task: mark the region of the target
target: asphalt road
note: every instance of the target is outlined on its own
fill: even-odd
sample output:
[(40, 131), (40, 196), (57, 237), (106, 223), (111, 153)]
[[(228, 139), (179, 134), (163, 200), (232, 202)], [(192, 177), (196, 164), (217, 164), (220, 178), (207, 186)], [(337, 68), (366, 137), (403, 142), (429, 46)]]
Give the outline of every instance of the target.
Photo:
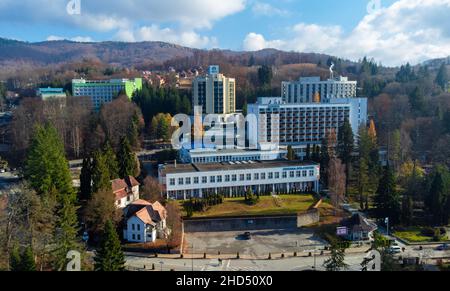
[[(288, 258), (284, 259), (262, 260), (228, 259), (222, 261), (222, 265), (217, 259), (175, 259), (153, 258), (138, 257), (128, 254), (126, 256), (126, 266), (133, 270), (138, 270), (142, 271), (151, 269), (154, 264), (156, 271), (168, 271), (172, 270), (179, 271), (265, 271), (303, 271), (314, 270), (314, 265), (317, 270), (324, 270), (323, 263), (329, 256), (304, 257)], [(360, 271), (362, 262), (366, 253), (360, 253), (358, 254), (348, 254), (345, 259), (346, 263), (349, 264), (348, 271)]]

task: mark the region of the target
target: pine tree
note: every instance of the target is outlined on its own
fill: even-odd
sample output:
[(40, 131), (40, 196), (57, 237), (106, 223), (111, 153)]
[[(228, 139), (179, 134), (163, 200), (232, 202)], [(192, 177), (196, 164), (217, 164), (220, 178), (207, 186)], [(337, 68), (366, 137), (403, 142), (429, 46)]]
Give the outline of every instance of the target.
[(109, 179), (112, 180), (116, 179), (119, 177), (118, 170), (118, 164), (115, 152), (114, 151), (109, 142), (107, 141), (103, 149), (103, 153), (105, 162), (108, 169), (109, 175)]
[(399, 222), (400, 206), (400, 198), (398, 192), (396, 188), (396, 180), (394, 174), (389, 165), (387, 165), (384, 170), (382, 178), (380, 179), (376, 197), (375, 198), (375, 203), (377, 210), (377, 215), (379, 219), (389, 218), (392, 223), (395, 224)]
[(429, 196), (430, 194), (430, 203), (429, 207), (433, 217), (433, 223), (437, 225), (441, 225), (443, 223), (445, 199), (446, 199), (446, 187), (444, 182), (444, 178), (441, 172), (437, 171), (435, 175), (431, 186)]
[(10, 252), (9, 263), (9, 267), (10, 271), (14, 271), (16, 272), (21, 270), (21, 257), (19, 248), (16, 244)]
[(448, 85), (449, 80), (447, 69), (445, 63), (443, 63), (440, 68), (437, 75), (435, 82), (443, 89), (441, 90), (445, 90)]
[(80, 175), (80, 198), (84, 200), (89, 200), (92, 195), (92, 167), (91, 158), (87, 157), (83, 159), (83, 163)]
[(419, 87), (415, 87), (415, 88), (411, 94), (409, 95), (409, 99), (411, 106), (412, 110), (417, 114), (423, 113), (425, 110), (426, 105), (424, 96)]
[(402, 219), (402, 223), (407, 226), (411, 225), (413, 217), (413, 200), (411, 196), (407, 194), (406, 193), (403, 197), (402, 202), (402, 211), (401, 215)]
[(36, 271), (36, 265), (33, 252), (31, 246), (28, 246), (24, 251), (22, 254), (21, 258), (20, 267), (21, 271), (26, 272)]
[(100, 151), (96, 151), (93, 156), (92, 175), (92, 193), (95, 193), (101, 190), (107, 190), (111, 189), (110, 175), (108, 167), (107, 162), (104, 155)]
[(63, 144), (55, 128), (52, 125), (48, 124), (44, 126), (37, 125), (33, 136), (26, 161), (24, 174), (26, 179), (34, 190), (40, 195), (50, 192), (52, 189), (56, 189), (59, 195), (58, 200), (61, 204), (63, 197), (67, 197), (72, 201), (76, 201), (76, 194), (73, 188), (72, 181), (67, 159), (65, 157), (65, 153)]
[(346, 118), (344, 122), (340, 128), (338, 134), (338, 155), (346, 167), (346, 190), (349, 182), (350, 165), (352, 160), (352, 156), (354, 145), (354, 140), (352, 128), (348, 119)]
[(120, 242), (119, 237), (113, 224), (111, 221), (108, 221), (105, 227), (105, 230), (101, 241), (100, 246), (96, 253), (95, 259), (95, 271), (123, 271), (125, 262), (124, 255), (121, 246)]
[(118, 155), (119, 169), (119, 175), (122, 179), (129, 176), (135, 176), (137, 171), (137, 163), (135, 154), (132, 152), (131, 147), (127, 138), (125, 137), (121, 139), (120, 148)]
[(54, 262), (56, 270), (64, 270), (68, 262), (66, 256), (69, 251), (81, 251), (81, 247), (77, 236), (79, 228), (77, 218), (77, 208), (72, 201), (64, 198), (62, 208), (58, 212), (58, 217), (55, 241), (56, 241), (55, 258), (55, 262)]
[(322, 140), (320, 158), (320, 171), (321, 181), (325, 188), (326, 187), (328, 186), (328, 167), (330, 159), (329, 151), (328, 147), (328, 138), (324, 137)]
[(332, 239), (330, 247), (331, 253), (331, 257), (324, 262), (324, 264), (323, 264), (327, 271), (340, 271), (344, 270), (348, 268), (348, 266), (345, 262), (345, 249), (344, 244), (335, 239)]

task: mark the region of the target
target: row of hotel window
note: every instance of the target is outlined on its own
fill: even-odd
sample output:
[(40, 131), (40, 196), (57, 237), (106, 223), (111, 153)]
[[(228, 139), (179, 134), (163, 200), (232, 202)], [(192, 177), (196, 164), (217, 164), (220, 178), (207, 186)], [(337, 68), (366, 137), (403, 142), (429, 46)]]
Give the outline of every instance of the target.
[[(237, 173), (232, 175), (228, 175), (222, 176), (223, 175), (213, 176), (205, 176), (201, 177), (201, 183), (204, 184), (211, 183), (222, 183), (223, 181), (228, 182), (234, 182), (238, 181), (238, 177)], [(316, 174), (314, 170), (304, 170), (302, 171), (285, 171), (281, 173), (281, 177), (284, 179), (297, 177), (297, 178), (304, 177), (312, 177)], [(200, 177), (194, 177), (192, 178), (188, 177), (186, 178), (178, 178), (178, 185), (190, 185), (193, 181), (193, 184), (200, 184)], [(266, 180), (266, 173), (253, 173), (253, 180)], [(252, 181), (252, 174), (239, 174), (239, 181)], [(267, 174), (267, 179), (271, 180), (274, 179), (280, 179), (280, 172), (271, 172)], [(176, 178), (169, 178), (169, 185), (173, 186), (176, 185)]]

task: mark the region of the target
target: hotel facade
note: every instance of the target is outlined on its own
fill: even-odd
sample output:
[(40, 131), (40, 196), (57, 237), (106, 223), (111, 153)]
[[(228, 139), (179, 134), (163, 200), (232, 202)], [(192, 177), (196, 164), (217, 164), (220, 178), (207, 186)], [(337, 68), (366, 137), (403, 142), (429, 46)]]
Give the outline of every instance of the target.
[(282, 193), (319, 191), (320, 169), (319, 165), (312, 163), (305, 163), (289, 161), (250, 161), (248, 162), (233, 162), (210, 164), (182, 164), (160, 165), (158, 171), (160, 184), (163, 185), (163, 195), (169, 199), (178, 199), (201, 198), (208, 194), (221, 194), (227, 197), (243, 196), (249, 188), (254, 192), (262, 195), (270, 193)]
[(283, 81), (281, 86), (282, 90), (281, 95), (284, 102), (290, 104), (310, 103), (314, 102), (315, 96), (317, 93), (322, 103), (332, 99), (349, 98), (353, 98), (357, 96), (357, 81), (349, 81), (347, 77), (338, 76), (340, 77), (330, 79), (323, 81), (318, 77), (309, 77), (301, 78), (297, 81)]
[(358, 130), (361, 124), (367, 124), (367, 98), (330, 99), (328, 103), (318, 103), (286, 104), (281, 97), (263, 97), (258, 99), (257, 103), (248, 105), (248, 113), (254, 114), (257, 118), (257, 129), (250, 132), (251, 138), (256, 139), (260, 142), (278, 143), (283, 146), (292, 146), (300, 157), (304, 156), (307, 145), (320, 145), (322, 141), (331, 130), (338, 131), (346, 119), (350, 122), (354, 135), (358, 135)]
[(134, 80), (124, 79), (98, 80), (94, 80), (76, 79), (72, 80), (72, 92), (73, 96), (87, 96), (91, 97), (93, 106), (95, 110), (99, 110), (102, 105), (110, 102), (115, 98), (116, 98), (121, 91), (124, 91), (128, 98), (131, 98), (135, 92), (142, 89), (142, 78), (135, 78)]
[(230, 114), (236, 112), (236, 82), (234, 78), (228, 78), (219, 73), (219, 66), (210, 66), (207, 75), (205, 76), (195, 78), (192, 85), (193, 91), (193, 107), (198, 106), (202, 107), (203, 114)]

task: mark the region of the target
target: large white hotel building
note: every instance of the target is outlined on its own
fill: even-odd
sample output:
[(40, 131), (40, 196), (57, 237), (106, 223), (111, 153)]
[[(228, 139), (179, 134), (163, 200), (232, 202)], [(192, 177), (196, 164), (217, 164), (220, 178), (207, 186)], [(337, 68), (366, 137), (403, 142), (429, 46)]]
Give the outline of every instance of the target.
[(254, 114), (257, 118), (257, 130), (250, 131), (251, 138), (263, 142), (277, 143), (283, 146), (292, 146), (299, 157), (304, 157), (307, 145), (320, 145), (322, 141), (331, 130), (335, 130), (336, 134), (346, 119), (350, 122), (354, 134), (357, 135), (360, 124), (367, 124), (367, 98), (330, 99), (328, 103), (314, 103), (286, 104), (281, 97), (264, 97), (258, 99), (257, 103), (248, 106), (248, 113)]
[(201, 106), (204, 114), (227, 114), (234, 113), (236, 108), (236, 83), (234, 78), (229, 78), (220, 73), (218, 66), (209, 66), (208, 73), (206, 76), (202, 76), (195, 78), (192, 85), (193, 91), (193, 106)]
[(312, 191), (319, 192), (320, 166), (312, 163), (304, 163), (282, 160), (284, 161), (254, 161), (232, 162), (208, 164), (180, 164), (160, 165), (158, 170), (159, 174), (159, 182), (163, 187), (163, 191), (167, 198), (174, 199), (187, 199), (196, 197), (200, 198), (207, 194), (221, 194), (227, 197), (231, 197), (244, 195), (249, 187), (255, 193), (265, 194), (268, 193), (290, 193), (291, 191), (306, 192)]
[(296, 81), (288, 81), (282, 82), (282, 95), (283, 101), (290, 104), (307, 103), (314, 102), (315, 95), (319, 94), (321, 100), (326, 102), (326, 100), (344, 98), (353, 98), (357, 96), (357, 81), (348, 81), (348, 77), (338, 76), (340, 77), (330, 79), (323, 81), (318, 77), (303, 77)]

